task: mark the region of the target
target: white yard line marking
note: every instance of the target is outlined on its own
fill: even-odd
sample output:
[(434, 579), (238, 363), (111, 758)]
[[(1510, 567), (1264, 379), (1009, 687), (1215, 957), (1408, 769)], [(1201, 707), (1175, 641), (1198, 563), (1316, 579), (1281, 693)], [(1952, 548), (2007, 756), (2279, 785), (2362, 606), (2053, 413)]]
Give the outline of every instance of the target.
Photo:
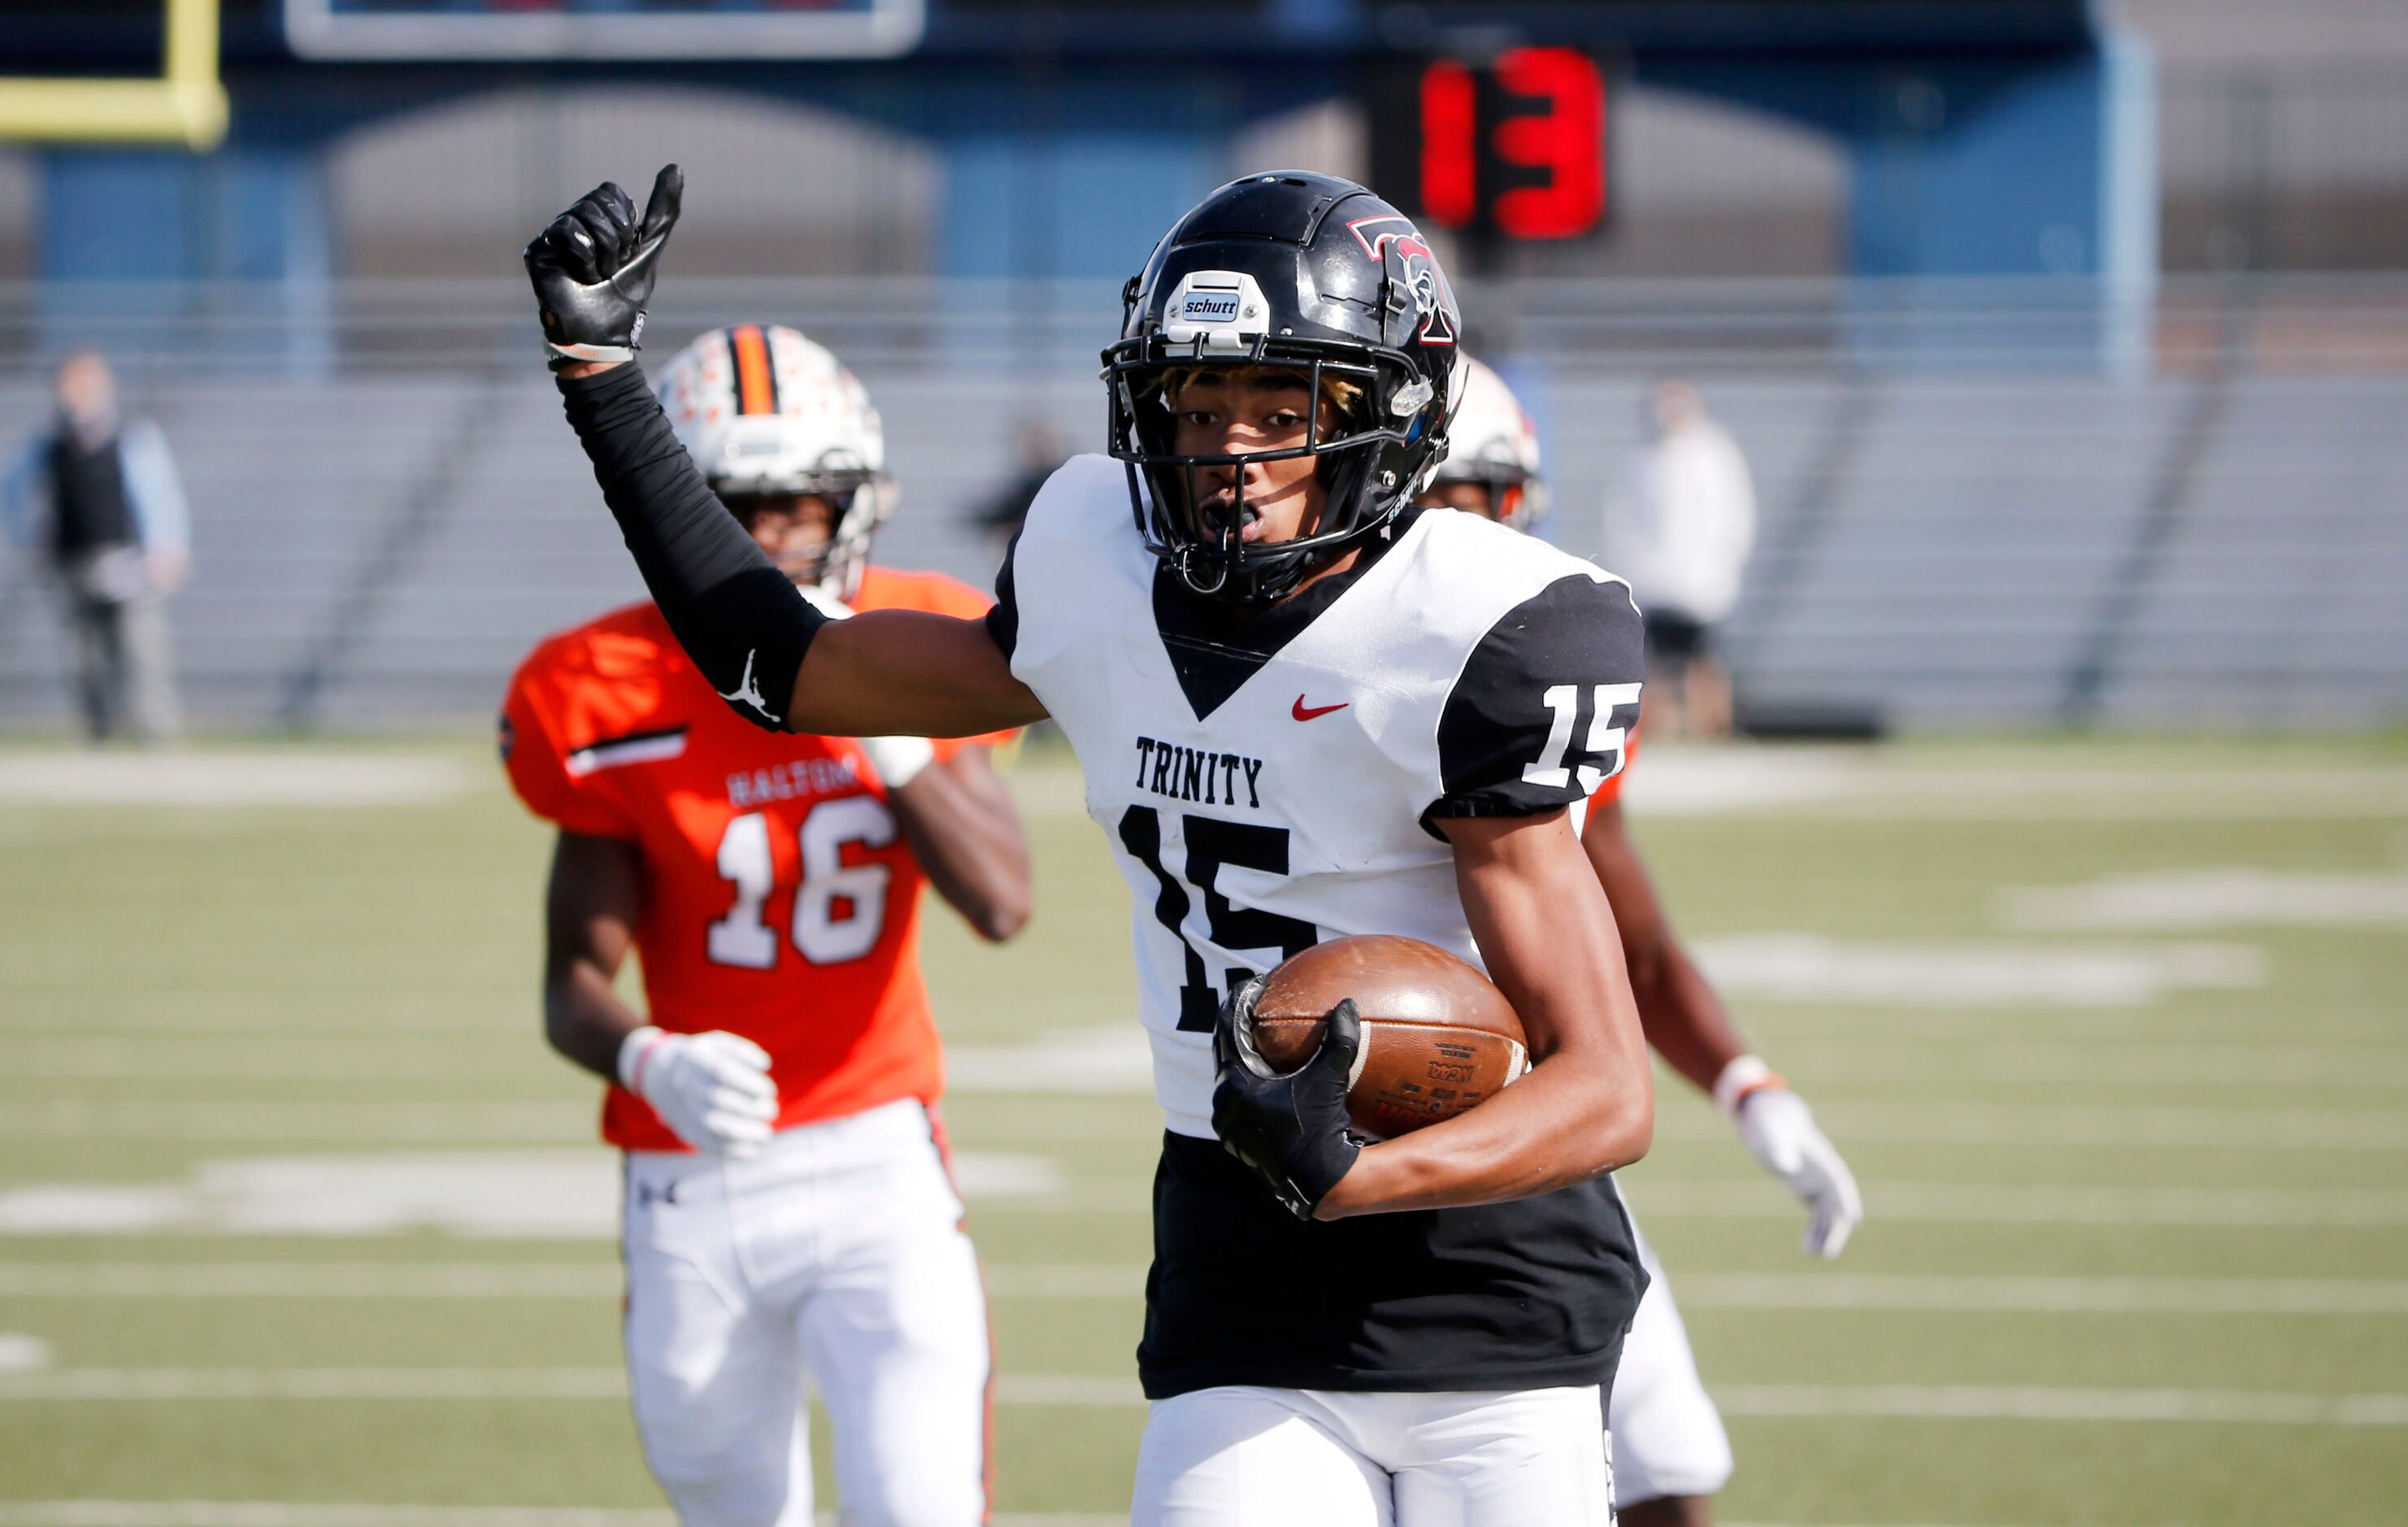
[[(623, 1272), (617, 1262), (0, 1262), (0, 1298), (142, 1299), (306, 1298), (344, 1299), (617, 1299), (624, 1290)], [(985, 1285), (992, 1297), (1019, 1299), (1141, 1298), (1147, 1268), (1131, 1264), (991, 1264), (985, 1268)]]
[(999, 1403), (1038, 1406), (1085, 1407), (1141, 1406), (1147, 1404), (1135, 1376), (1068, 1375), (1018, 1375), (1006, 1373), (996, 1378), (996, 1394)]
[(0, 803), (195, 807), (383, 806), (446, 802), (466, 794), (470, 777), (466, 760), (457, 756), (395, 756), (279, 750), (256, 752), (134, 754), (12, 752), (0, 756)]
[[(534, 1401), (624, 1399), (627, 1385), (623, 1369), (601, 1367), (526, 1368), (66, 1368), (0, 1374), (0, 1402), (109, 1402), (222, 1400), (285, 1401)], [(1134, 1376), (1008, 1374), (997, 1377), (996, 1393), (999, 1403), (1045, 1407), (1125, 1407), (1146, 1404)]]
[(985, 1287), (991, 1296), (1019, 1299), (1049, 1299), (1143, 1298), (1148, 1267), (1144, 1264), (987, 1264), (984, 1269)]
[[(456, 1032), (398, 1038), (391, 1035), (328, 1036), (322, 1031), (315, 1036), (233, 1037), (201, 1034), (156, 1034), (139, 1038), (33, 1035), (13, 1039), (11, 1047), (22, 1060), (13, 1073), (28, 1077), (114, 1081), (179, 1077), (194, 1081), (351, 1080), (366, 1075), (395, 1083), (440, 1080), (460, 1075), (462, 1035)], [(519, 1058), (502, 1047), (523, 1048), (523, 1037), (490, 1030), (485, 1031), (502, 1065)]]
[(499, 1044), (522, 1043), (521, 1023), (501, 1020), (489, 1012), (399, 1012), (383, 1004), (347, 1002), (344, 1014), (327, 1015), (321, 1000), (286, 1001), (253, 994), (149, 993), (113, 984), (107, 993), (65, 993), (53, 989), (45, 995), (76, 1004), (0, 1016), (0, 1032), (29, 1039), (110, 1042), (139, 1040), (147, 1053), (161, 1045), (195, 1041), (251, 1040), (265, 1046), (289, 1040), (394, 1043), (394, 1031), (383, 1022), (408, 1024), (408, 1041), (441, 1045), (462, 1035), (485, 1037)]
[(945, 1056), (947, 1085), (953, 1092), (1093, 1093), (1153, 1096), (1152, 1047), (1144, 1030), (1133, 1022), (1114, 1022), (1048, 1030), (1018, 1044), (949, 1044)]
[(2242, 927), (2289, 927), (2392, 929), (2408, 927), (2408, 875), (2293, 873), (2237, 866), (2157, 872), (2107, 877), (2086, 886), (2009, 888), (1999, 895), (2001, 921), (2014, 928), (2082, 931), (2193, 931)]
[[(1960, 788), (1930, 789), (1942, 776), (1915, 781), (1910, 786), (1852, 798), (1801, 803), (1793, 814), (1839, 819), (1984, 822), (2286, 821), (2408, 817), (2408, 786), (2389, 773), (2363, 780), (2333, 778), (2315, 781), (2322, 788), (2287, 799), (2244, 799), (2226, 782), (2222, 792), (2183, 784), (2181, 776), (2118, 777), (2130, 783), (2112, 791), (2086, 796), (2074, 789), (2022, 795), (1983, 793), (1995, 781), (1969, 778)], [(1900, 783), (1896, 775), (1884, 780), (1885, 787)], [(1634, 803), (1634, 815), (1657, 814), (1644, 812)], [(2254, 797), (2258, 783), (2252, 779), (2249, 794)]]
[(1670, 1284), (1679, 1304), (1699, 1307), (1796, 1310), (1915, 1310), (2042, 1314), (2102, 1313), (2300, 1315), (2408, 1315), (2408, 1281), (2294, 1278), (2162, 1278), (1895, 1275), (1802, 1273), (1776, 1275), (1674, 1275)]
[(50, 1344), (38, 1336), (17, 1333), (0, 1333), (0, 1373), (39, 1371), (51, 1367), (52, 1352)]
[[(613, 1239), (619, 1232), (620, 1160), (606, 1149), (390, 1152), (202, 1161), (181, 1184), (32, 1184), (0, 1192), (0, 1232), (22, 1234), (141, 1234), (173, 1231), (243, 1234), (364, 1235), (431, 1228), (469, 1236), (530, 1239)], [(1070, 1185), (1053, 1158), (963, 1150), (953, 1160), (955, 1179), (971, 1200), (1062, 1193)]]
[[(2408, 1280), (1895, 1275), (1806, 1272), (1770, 1275), (1684, 1273), (1670, 1284), (1681, 1304), (1698, 1308), (1810, 1310), (1924, 1310), (2014, 1313), (2127, 1313), (2408, 1316)], [(203, 1262), (0, 1262), (0, 1297), (67, 1299), (189, 1299), (229, 1298), (610, 1300), (624, 1292), (622, 1274), (616, 1263)], [(1016, 1300), (1140, 1299), (1143, 1293), (1145, 1265), (1126, 1264), (995, 1264), (985, 1269), (990, 1296)]]
[(0, 1263), (0, 1297), (84, 1299), (275, 1298), (390, 1299), (616, 1299), (625, 1291), (623, 1272), (617, 1263), (413, 1263), (204, 1262)]
[[(2284, 1109), (2224, 1109), (2173, 1106), (2016, 1105), (1966, 1102), (1899, 1103), (1828, 1101), (1817, 1097), (1815, 1110), (1837, 1140), (1905, 1144), (1999, 1144), (2027, 1146), (2316, 1149), (2387, 1152), (2408, 1150), (2408, 1113), (2395, 1110)], [(1684, 1110), (1658, 1125), (1670, 1124), (1684, 1137), (1727, 1136), (1727, 1126), (1702, 1111)]]
[[(643, 1508), (485, 1506), (244, 1502), (198, 1502), (70, 1500), (0, 1502), (0, 1527), (676, 1527), (676, 1517), (667, 1510)], [(993, 1527), (1126, 1527), (1125, 1513), (997, 1513)], [(1837, 1525), (1752, 1521), (1727, 1523), (1725, 1527), (1841, 1527)], [(823, 1513), (818, 1527), (837, 1527), (834, 1516)], [(1881, 1527), (1936, 1527), (1932, 1524), (1885, 1523)]]
[(74, 1500), (43, 1502), (0, 1502), (0, 1527), (675, 1527), (675, 1516), (666, 1510), (587, 1507), (444, 1506), (398, 1505)]
[(1855, 749), (1762, 748), (1740, 745), (1707, 749), (1659, 747), (1631, 778), (1626, 798), (1636, 816), (1788, 814), (1848, 817), (1978, 820), (2192, 818), (2262, 819), (2408, 814), (2408, 771), (2379, 767), (2294, 767), (2252, 778), (2249, 791), (2234, 791), (2229, 772), (2212, 768), (2070, 769), (2037, 759), (2023, 765), (1923, 763)]
[(1852, 1418), (2168, 1423), (2218, 1423), (2408, 1427), (2408, 1393), (2333, 1395), (2275, 1391), (1957, 1386), (1714, 1386), (1713, 1398), (1727, 1415), (1753, 1418)]
[[(70, 1500), (0, 1502), (0, 1527), (676, 1527), (675, 1516), (666, 1509), (569, 1506), (554, 1507), (236, 1502)], [(1127, 1514), (1124, 1513), (1000, 1513), (992, 1518), (995, 1527), (1124, 1527)], [(819, 1527), (836, 1527), (835, 1516), (822, 1513)]]
[[(1842, 1386), (1719, 1386), (1714, 1395), (1726, 1413), (1742, 1417), (1929, 1419), (2408, 1427), (2408, 1393), (2326, 1394), (2243, 1390), (1896, 1385)], [(622, 1400), (626, 1384), (620, 1369), (599, 1367), (509, 1369), (70, 1369), (0, 1376), (0, 1401), (363, 1400), (367, 1401)], [(1145, 1404), (1134, 1378), (1079, 1375), (1004, 1375), (996, 1383), (999, 1403), (1035, 1406), (1136, 1408)]]
[(243, 1141), (388, 1141), (412, 1143), (525, 1142), (585, 1144), (593, 1140), (595, 1109), (590, 1102), (544, 1098), (484, 1102), (119, 1101), (53, 1100), (14, 1103), (0, 1111), (0, 1136), (68, 1139), (89, 1138)]
[(1719, 990), (1738, 998), (1766, 1001), (1933, 1008), (2124, 1008), (2155, 1006), (2175, 991), (2189, 989), (2245, 989), (2266, 985), (2269, 968), (2261, 951), (2247, 945), (2222, 944), (2086, 944), (1991, 940), (1842, 940), (1799, 930), (1703, 938), (1694, 947), (1699, 962)]
[(2408, 1045), (2243, 1044), (2182, 1040), (2057, 1042), (1994, 1039), (1995, 1019), (1985, 1030), (1956, 1034), (1921, 1033), (1914, 1040), (1784, 1037), (1778, 1052), (1788, 1073), (1843, 1077), (1851, 1084), (1908, 1082), (1929, 1086), (2038, 1081), (2113, 1085), (2124, 1088), (2293, 1086), (2367, 1090), (2408, 1089)]
[[(2295, 1226), (2386, 1228), (2408, 1225), (2408, 1190), (2332, 1188), (2293, 1189), (2100, 1187), (2060, 1185), (1968, 1185), (1873, 1181), (1866, 1184), (1871, 1216), (1882, 1220), (1955, 1223), (2218, 1227)], [(1650, 1178), (1641, 1171), (1622, 1184), (1641, 1218), (1795, 1218), (1800, 1212), (1796, 1201), (1769, 1180), (1692, 1181)]]
[(627, 1385), (622, 1369), (599, 1367), (509, 1368), (64, 1368), (34, 1373), (0, 1375), (0, 1401), (367, 1400), (614, 1400), (624, 1398)]
[[(2289, 769), (2252, 782), (2248, 792), (2233, 791), (2230, 776), (2214, 770), (2093, 770), (1876, 767), (1837, 775), (1816, 795), (1765, 803), (1753, 809), (1848, 817), (1978, 820), (2287, 819), (2408, 814), (2408, 771), (2384, 768)], [(1632, 810), (1646, 814), (1646, 769), (1632, 775)]]

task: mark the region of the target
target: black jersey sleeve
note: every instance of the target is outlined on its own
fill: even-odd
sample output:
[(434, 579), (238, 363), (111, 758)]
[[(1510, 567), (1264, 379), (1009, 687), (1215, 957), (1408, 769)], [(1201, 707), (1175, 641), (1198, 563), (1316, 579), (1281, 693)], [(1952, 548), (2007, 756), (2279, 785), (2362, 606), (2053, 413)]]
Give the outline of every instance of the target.
[(985, 624), (990, 637), (1008, 660), (1014, 655), (1017, 644), (1019, 621), (1014, 577), (1014, 560), (1020, 544), (1021, 531), (1015, 530), (1007, 546), (995, 581), (995, 602), (986, 613)]
[(1441, 790), (1424, 818), (1533, 815), (1558, 809), (1584, 798), (1622, 768), (1628, 732), (1637, 723), (1644, 661), (1641, 622), (1626, 584), (1575, 574), (1557, 580), (1502, 616), (1478, 643), (1448, 696), (1438, 728)]

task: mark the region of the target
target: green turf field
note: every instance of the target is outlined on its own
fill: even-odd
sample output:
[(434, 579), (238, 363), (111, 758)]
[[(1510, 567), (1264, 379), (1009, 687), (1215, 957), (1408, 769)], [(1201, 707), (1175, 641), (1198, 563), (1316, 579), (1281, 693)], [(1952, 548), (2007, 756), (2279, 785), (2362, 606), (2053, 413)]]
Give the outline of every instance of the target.
[[(1796, 1215), (1709, 1109), (1674, 1081), (1661, 1090), (1656, 1149), (1625, 1188), (1665, 1259), (1741, 1457), (1724, 1520), (1795, 1524), (2387, 1524), (2408, 1513), (2408, 744), (2352, 742), (1922, 743), (1880, 754), (1655, 752), (1641, 768), (1643, 836), (1682, 928), (1703, 946), (1763, 1051), (1802, 1088), (1863, 1179), (1871, 1219), (1837, 1265), (1800, 1257)], [(0, 750), (0, 1527), (599, 1527), (662, 1520), (620, 1394), (609, 1158), (589, 1141), (592, 1087), (544, 1050), (536, 1029), (538, 894), (548, 845), (475, 749), (359, 744), (80, 765)], [(1007, 1522), (1105, 1522), (1122, 1506), (1142, 1412), (1132, 1381), (1155, 1112), (1127, 1083), (1127, 903), (1066, 771), (1036, 758), (1022, 771), (1039, 871), (1039, 917), (1015, 946), (990, 952), (932, 914), (929, 960), (964, 1085), (949, 1104), (994, 1285), (1003, 1381), (996, 1503)]]

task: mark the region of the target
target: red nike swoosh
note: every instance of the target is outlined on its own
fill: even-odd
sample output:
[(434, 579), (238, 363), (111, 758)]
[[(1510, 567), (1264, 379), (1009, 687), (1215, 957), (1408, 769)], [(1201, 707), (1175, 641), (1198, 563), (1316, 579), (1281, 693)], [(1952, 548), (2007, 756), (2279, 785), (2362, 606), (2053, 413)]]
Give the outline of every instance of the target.
[(1351, 702), (1340, 702), (1330, 705), (1308, 708), (1303, 696), (1299, 694), (1292, 709), (1293, 719), (1302, 723), (1344, 708)]

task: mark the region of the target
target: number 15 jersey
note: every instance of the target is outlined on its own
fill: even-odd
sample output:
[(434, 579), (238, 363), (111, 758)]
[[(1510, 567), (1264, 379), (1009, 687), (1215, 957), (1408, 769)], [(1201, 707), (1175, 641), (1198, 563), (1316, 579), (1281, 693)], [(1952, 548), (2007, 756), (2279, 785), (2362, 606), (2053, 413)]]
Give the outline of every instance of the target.
[(1077, 457), (1041, 490), (1000, 576), (989, 629), (1080, 755), (1088, 804), (1132, 890), (1140, 1006), (1168, 1131), (1154, 1185), (1154, 1251), (1139, 1369), (1150, 1399), (1228, 1384), (1338, 1390), (1519, 1390), (1605, 1381), (1644, 1281), (1609, 1178), (1514, 1203), (1301, 1223), (1213, 1140), (1211, 1027), (1228, 987), (1323, 939), (1369, 932), (1414, 936), (1479, 964), (1440, 818), (1541, 814), (1571, 806), (1618, 770), (1641, 694), (1641, 625), (1623, 583), (1520, 533), (1455, 511), (1423, 511), (1364, 550), (1354, 567), (1250, 615), (1197, 598), (1146, 550), (1133, 526), (1124, 469), (1105, 457)]
[(1443, 817), (1537, 814), (1579, 803), (1619, 771), (1641, 690), (1641, 627), (1626, 584), (1586, 561), (1467, 513), (1434, 510), (1413, 516), (1350, 569), (1266, 611), (1240, 616), (1190, 595), (1133, 534), (1123, 468), (1105, 457), (1073, 458), (1042, 489), (1003, 569), (990, 627), (1081, 757), (1088, 811), (1107, 834), (1133, 894), (1141, 1018), (1152, 1039), (1157, 1098), (1174, 1132), (1211, 1139), (1211, 1025), (1227, 987), (1324, 939), (1368, 932), (1410, 935), (1481, 963), (1455, 886), (1451, 848), (1434, 823)]

